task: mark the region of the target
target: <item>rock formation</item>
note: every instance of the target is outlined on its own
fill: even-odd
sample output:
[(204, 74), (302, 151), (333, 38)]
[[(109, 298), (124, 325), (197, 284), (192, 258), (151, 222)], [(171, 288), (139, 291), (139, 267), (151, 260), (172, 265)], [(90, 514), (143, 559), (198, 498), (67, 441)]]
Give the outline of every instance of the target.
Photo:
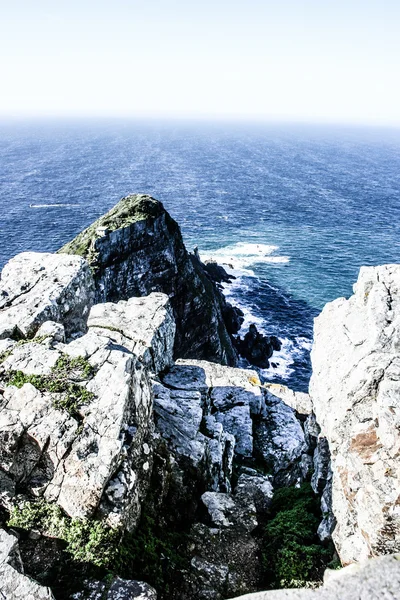
[(286, 589), (262, 592), (241, 596), (230, 600), (365, 600), (397, 600), (400, 596), (400, 554), (376, 558), (360, 565), (351, 565), (338, 571), (328, 570), (325, 575), (325, 582), (322, 588), (316, 589)]
[(337, 522), (333, 538), (342, 562), (346, 564), (376, 555), (396, 552), (400, 550), (400, 354), (400, 265), (386, 265), (378, 267), (362, 267), (353, 295), (349, 300), (342, 298), (326, 305), (321, 314), (315, 321), (315, 335), (312, 357), (313, 372), (310, 387), (316, 418), (329, 445), (332, 462), (332, 506)]
[(60, 252), (82, 256), (87, 260), (92, 270), (96, 286), (96, 303), (124, 301), (134, 296), (145, 296), (153, 292), (163, 292), (169, 296), (176, 323), (175, 356), (183, 358), (201, 358), (231, 365), (236, 364), (236, 354), (225, 325), (223, 316), (224, 300), (222, 295), (206, 273), (199, 259), (185, 249), (179, 226), (164, 209), (162, 203), (146, 195), (131, 195), (123, 199), (112, 209), (62, 248)]
[[(269, 542), (261, 537), (275, 518), (280, 536), (277, 499), (290, 498), (285, 512), (294, 520), (290, 494), (308, 489), (314, 504), (311, 554), (318, 551), (316, 531), (321, 515), (309, 483), (321, 499), (323, 518), (317, 533), (327, 546), (332, 534), (343, 564), (400, 550), (399, 471), (400, 265), (362, 269), (353, 298), (328, 304), (316, 321), (311, 396), (274, 384), (262, 384), (256, 372), (218, 363), (236, 363), (230, 336), (236, 334), (241, 324), (241, 312), (226, 303), (218, 286), (229, 277), (213, 263), (204, 266), (196, 254), (187, 254), (178, 227), (158, 202), (147, 196), (129, 196), (56, 254), (22, 253), (5, 265), (0, 282), (0, 592), (8, 599), (79, 600), (156, 599), (156, 591), (133, 574), (130, 551), (158, 561), (157, 590), (163, 600), (219, 600), (262, 587), (263, 553)], [(278, 340), (262, 337), (252, 328), (246, 338), (246, 352), (265, 361)], [(266, 598), (335, 598), (342, 584), (331, 584), (320, 591), (265, 592)], [(357, 577), (354, 590), (365, 592), (375, 565)], [(377, 563), (395, 582), (397, 563), (388, 558)], [(182, 561), (171, 575), (169, 561), (174, 552)], [(75, 577), (78, 587), (73, 593), (62, 588)], [(112, 577), (102, 579), (112, 564)], [(37, 576), (40, 586), (27, 575)]]

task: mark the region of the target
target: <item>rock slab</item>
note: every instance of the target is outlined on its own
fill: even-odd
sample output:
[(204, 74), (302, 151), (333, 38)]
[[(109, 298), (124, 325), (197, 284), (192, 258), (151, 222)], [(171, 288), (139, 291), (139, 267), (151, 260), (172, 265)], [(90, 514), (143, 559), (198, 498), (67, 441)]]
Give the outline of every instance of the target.
[(378, 555), (400, 551), (400, 282), (400, 265), (384, 265), (377, 267), (362, 267), (353, 294), (349, 300), (342, 298), (326, 305), (319, 317), (315, 320), (313, 349), (311, 354), (313, 371), (310, 388), (315, 414), (323, 435), (328, 441), (332, 463), (332, 508), (337, 521), (333, 539), (343, 564), (354, 562)]

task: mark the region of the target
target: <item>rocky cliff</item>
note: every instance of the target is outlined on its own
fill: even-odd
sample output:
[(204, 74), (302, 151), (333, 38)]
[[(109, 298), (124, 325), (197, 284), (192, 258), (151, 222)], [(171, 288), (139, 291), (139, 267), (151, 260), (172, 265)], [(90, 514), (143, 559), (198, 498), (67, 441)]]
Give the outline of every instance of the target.
[(97, 303), (116, 302), (136, 296), (145, 296), (153, 292), (163, 292), (169, 296), (176, 324), (175, 355), (181, 358), (200, 358), (231, 365), (236, 364), (236, 354), (226, 327), (223, 314), (228, 318), (223, 297), (219, 290), (207, 273), (196, 255), (188, 253), (184, 245), (179, 226), (164, 209), (162, 203), (146, 195), (130, 195), (123, 199), (112, 209), (62, 248), (59, 252), (83, 256), (91, 267), (95, 283)]
[[(331, 532), (342, 564), (399, 550), (399, 303), (400, 265), (362, 269), (353, 297), (328, 304), (316, 322), (311, 397), (275, 384), (262, 384), (256, 372), (200, 359), (203, 355), (222, 363), (236, 360), (223, 318), (225, 304), (216, 282), (223, 274), (214, 266), (205, 270), (199, 259), (185, 251), (178, 227), (158, 202), (144, 195), (127, 198), (67, 246), (67, 253), (52, 254), (22, 253), (11, 260), (2, 271), (0, 287), (0, 590), (7, 599), (120, 600), (181, 600), (219, 600), (263, 588), (320, 582), (325, 564), (332, 558)], [(318, 591), (267, 592), (265, 597), (333, 597), (330, 589)], [(368, 589), (370, 568), (354, 586), (355, 591)], [(381, 566), (395, 578), (396, 564), (390, 559)]]
[(359, 561), (365, 558), (400, 551), (400, 284), (400, 265), (386, 265), (378, 267), (362, 267), (353, 295), (349, 300), (342, 298), (326, 305), (321, 314), (315, 321), (312, 361), (313, 372), (310, 387), (316, 418), (329, 445), (332, 459), (332, 509), (337, 521), (333, 538), (343, 564)]

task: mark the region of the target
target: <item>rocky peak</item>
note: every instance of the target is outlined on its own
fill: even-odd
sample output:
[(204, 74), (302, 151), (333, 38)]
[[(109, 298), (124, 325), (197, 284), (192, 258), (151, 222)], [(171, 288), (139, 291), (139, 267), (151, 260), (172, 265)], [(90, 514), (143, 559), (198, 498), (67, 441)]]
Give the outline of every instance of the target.
[(163, 292), (169, 296), (176, 323), (175, 357), (206, 359), (230, 365), (236, 364), (236, 354), (225, 325), (223, 316), (224, 302), (222, 295), (215, 284), (207, 275), (199, 259), (193, 254), (189, 254), (185, 248), (179, 226), (163, 207), (162, 203), (147, 195), (138, 194), (125, 197), (108, 212), (61, 249), (60, 253), (76, 254), (86, 258), (92, 270), (95, 282), (97, 302), (116, 302), (136, 296), (145, 296), (153, 292)]

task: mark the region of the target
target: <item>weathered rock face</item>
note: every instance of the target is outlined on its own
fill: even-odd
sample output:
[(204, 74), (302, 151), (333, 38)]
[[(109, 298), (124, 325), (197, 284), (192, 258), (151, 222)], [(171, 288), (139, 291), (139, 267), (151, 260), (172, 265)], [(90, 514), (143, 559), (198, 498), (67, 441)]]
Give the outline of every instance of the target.
[(108, 335), (111, 339), (127, 348), (140, 359), (150, 372), (155, 373), (163, 371), (173, 363), (173, 352), (175, 332), (175, 324), (171, 307), (168, 298), (165, 294), (152, 292), (148, 297), (134, 298), (116, 303), (97, 304), (91, 310), (88, 321), (89, 330)]
[(28, 577), (24, 575), (22, 563), (19, 553), (18, 540), (14, 535), (9, 534), (0, 528), (0, 597), (6, 600), (54, 600), (53, 595), (49, 589), (40, 585)]
[(86, 323), (89, 311), (94, 301), (94, 281), (86, 261), (76, 256), (55, 255), (47, 253), (26, 252), (18, 255), (9, 261), (1, 271), (0, 292), (0, 339), (9, 338), (32, 338), (44, 322), (49, 321), (60, 323), (64, 326), (67, 339), (86, 332)]
[[(94, 516), (103, 517), (110, 526), (123, 526), (129, 530), (134, 527), (140, 514), (140, 505), (148, 487), (152, 463), (153, 407), (148, 371), (155, 373), (171, 365), (175, 326), (167, 297), (159, 293), (125, 302), (95, 306), (89, 316), (88, 304), (79, 300), (88, 297), (88, 291), (81, 287), (75, 290), (74, 320), (84, 332), (89, 317), (89, 332), (66, 344), (61, 341), (64, 337), (64, 327), (72, 334), (68, 312), (55, 313), (62, 322), (45, 321), (37, 333), (44, 336), (18, 342), (10, 339), (0, 340), (0, 380), (0, 497), (4, 506), (11, 508), (17, 493), (44, 497), (48, 502), (56, 502), (71, 517), (89, 518)], [(44, 260), (42, 270), (47, 274), (55, 263), (71, 265), (86, 274), (89, 291), (94, 290), (91, 274), (80, 257), (30, 255), (30, 265)], [(20, 324), (31, 314), (31, 304), (19, 306)], [(67, 295), (59, 284), (59, 299)], [(68, 280), (62, 282), (68, 292), (70, 285)], [(7, 274), (11, 279), (12, 271), (10, 262)]]
[(143, 582), (131, 580), (125, 580), (117, 577), (110, 583), (106, 583), (102, 581), (87, 581), (84, 590), (73, 595), (72, 600), (157, 600), (157, 594), (154, 588)]
[[(162, 374), (154, 384), (154, 404), (156, 433), (167, 446), (169, 452), (164, 454), (163, 470), (156, 476), (160, 486), (156, 491), (157, 500), (163, 497), (165, 509), (173, 505), (185, 523), (193, 523), (188, 533), (190, 540), (190, 567), (176, 597), (180, 600), (222, 600), (226, 595), (259, 589), (262, 569), (260, 559), (260, 541), (253, 533), (265, 519), (271, 504), (274, 485), (294, 485), (310, 477), (309, 469), (312, 465), (312, 454), (317, 442), (307, 443), (302, 423), (296, 410), (272, 393), (272, 389), (301, 411), (311, 406), (309, 397), (304, 394), (297, 395), (281, 385), (264, 389), (254, 371), (238, 369), (198, 360), (178, 360), (173, 367)], [(167, 511), (159, 506), (157, 514), (164, 515)], [(231, 475), (235, 463), (235, 478)], [(271, 475), (262, 474), (267, 468)]]
[(338, 571), (326, 570), (324, 578), (324, 584), (321, 588), (313, 590), (309, 589), (296, 589), (274, 590), (241, 596), (230, 600), (365, 600), (397, 600), (400, 596), (400, 555), (396, 554), (373, 559), (359, 566), (351, 565)]
[(112, 209), (60, 250), (61, 253), (76, 254), (85, 257), (92, 268), (96, 285), (96, 299), (98, 303), (123, 300), (136, 296), (145, 296), (153, 292), (164, 292), (170, 297), (176, 323), (175, 355), (180, 357), (203, 358), (227, 364), (236, 364), (236, 354), (225, 326), (222, 314), (223, 297), (205, 272), (199, 259), (186, 251), (179, 227), (166, 211), (161, 203), (147, 195), (132, 195), (123, 199)]
[(329, 444), (332, 461), (332, 504), (337, 523), (333, 538), (342, 562), (346, 564), (379, 554), (400, 551), (400, 351), (400, 265), (385, 265), (378, 267), (363, 267), (354, 288), (354, 294), (349, 300), (339, 299), (327, 305), (315, 322), (314, 345), (312, 352), (313, 373), (310, 388), (317, 420)]
[(270, 364), (268, 359), (272, 356), (274, 350), (280, 351), (281, 347), (281, 343), (276, 336), (265, 336), (258, 332), (256, 325), (251, 324), (248, 331), (245, 335), (243, 340), (239, 338), (235, 341), (240, 354), (248, 360), (252, 365), (257, 366), (263, 369), (269, 368)]

